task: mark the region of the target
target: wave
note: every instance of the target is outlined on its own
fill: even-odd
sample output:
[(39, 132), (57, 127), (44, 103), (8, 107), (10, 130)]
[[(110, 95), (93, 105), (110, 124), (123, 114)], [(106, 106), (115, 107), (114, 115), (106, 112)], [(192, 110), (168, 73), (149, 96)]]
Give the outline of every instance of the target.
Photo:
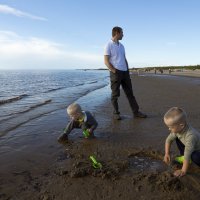
[(66, 87), (60, 87), (58, 88), (50, 89), (44, 92), (45, 93), (47, 93), (55, 91), (60, 90)]
[(52, 100), (50, 98), (49, 100), (45, 100), (44, 102), (31, 106), (30, 106), (29, 110), (36, 108), (40, 106), (42, 106), (51, 102)]
[(6, 135), (7, 132), (8, 134), (8, 132), (13, 130), (21, 126), (22, 125), (27, 123), (33, 120), (41, 117), (54, 111), (49, 111), (47, 112), (46, 112), (30, 117), (27, 119), (23, 121), (16, 123), (14, 122), (12, 125), (12, 126), (7, 127), (3, 130), (0, 131), (0, 137)]
[(5, 121), (9, 120), (15, 117), (17, 116), (15, 115), (26, 113), (36, 108), (47, 104), (51, 102), (53, 100), (50, 99), (46, 100), (45, 101), (34, 105), (29, 107), (28, 109), (17, 112), (11, 113), (8, 115), (7, 115), (3, 117), (8, 117), (1, 120), (0, 121), (1, 124), (4, 120)]
[(80, 86), (84, 85), (84, 83), (79, 84), (75, 85), (72, 87)]
[(108, 86), (108, 84), (103, 84), (103, 85), (84, 91), (81, 95), (80, 92), (78, 96), (73, 96), (76, 97), (70, 100), (72, 101), (67, 102), (63, 102), (62, 104), (54, 106), (56, 105), (52, 104), (52, 106), (48, 107), (47, 110), (43, 110), (39, 108), (39, 110), (34, 110), (37, 109), (39, 107), (49, 103), (53, 100), (49, 99), (44, 101), (45, 102), (39, 103), (38, 103), (29, 107), (28, 109), (14, 113), (10, 114), (9, 118), (5, 119), (5, 118), (0, 121), (0, 123), (3, 121), (5, 121), (4, 125), (1, 128), (0, 132), (0, 136), (6, 135), (8, 132), (13, 130), (31, 121), (41, 117), (45, 115), (49, 114), (58, 110), (62, 110), (62, 109), (66, 108), (66, 103), (69, 104), (73, 103), (71, 102), (79, 101), (83, 98), (84, 98), (91, 93), (96, 92), (94, 91), (98, 92), (98, 90)]
[(91, 81), (89, 82), (81, 83), (73, 86), (73, 87), (85, 85), (90, 84), (97, 83), (99, 81)]
[(11, 97), (7, 99), (0, 100), (0, 105), (4, 104), (9, 103), (20, 100), (23, 98), (29, 96), (27, 94), (23, 94), (18, 96), (12, 97)]
[(87, 84), (91, 84), (99, 82), (97, 81), (90, 81), (92, 82), (88, 82)]

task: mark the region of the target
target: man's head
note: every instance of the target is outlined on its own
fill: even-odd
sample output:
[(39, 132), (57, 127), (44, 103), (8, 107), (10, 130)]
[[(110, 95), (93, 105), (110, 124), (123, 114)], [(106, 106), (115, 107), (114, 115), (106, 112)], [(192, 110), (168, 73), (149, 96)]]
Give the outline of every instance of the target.
[(67, 107), (67, 112), (70, 117), (71, 118), (75, 120), (79, 119), (82, 115), (82, 110), (80, 105), (76, 103), (74, 103), (70, 105)]
[(116, 27), (118, 26), (114, 27), (113, 26), (112, 33), (112, 37), (118, 39), (116, 40), (121, 40), (123, 37), (123, 29), (120, 27)]
[(174, 133), (178, 133), (181, 132), (187, 123), (187, 117), (185, 111), (182, 109), (177, 107), (173, 107), (171, 108), (165, 113), (164, 117), (164, 121), (165, 123), (168, 127), (170, 131)]

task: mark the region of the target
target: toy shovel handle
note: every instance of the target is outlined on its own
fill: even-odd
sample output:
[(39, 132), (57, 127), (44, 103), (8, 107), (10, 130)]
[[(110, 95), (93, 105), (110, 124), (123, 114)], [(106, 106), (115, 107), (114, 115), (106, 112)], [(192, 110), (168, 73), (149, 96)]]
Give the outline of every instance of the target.
[(95, 158), (93, 157), (95, 156), (90, 156), (90, 158), (93, 163), (93, 164), (97, 165), (98, 164)]

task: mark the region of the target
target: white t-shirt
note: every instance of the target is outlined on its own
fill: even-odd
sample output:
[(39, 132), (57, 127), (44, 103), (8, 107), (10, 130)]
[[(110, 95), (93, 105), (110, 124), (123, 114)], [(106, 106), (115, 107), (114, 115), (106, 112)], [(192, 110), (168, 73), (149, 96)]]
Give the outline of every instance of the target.
[(104, 55), (108, 55), (109, 57), (109, 62), (117, 69), (123, 71), (127, 71), (127, 67), (125, 59), (125, 51), (124, 47), (121, 43), (117, 43), (111, 40), (110, 40), (105, 47), (104, 54)]

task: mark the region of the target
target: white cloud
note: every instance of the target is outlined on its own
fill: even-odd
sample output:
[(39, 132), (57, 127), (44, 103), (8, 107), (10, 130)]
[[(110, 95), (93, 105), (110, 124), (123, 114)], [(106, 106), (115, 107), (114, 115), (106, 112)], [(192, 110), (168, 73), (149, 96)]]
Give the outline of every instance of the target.
[(103, 61), (103, 57), (104, 56), (88, 52), (78, 52), (68, 50), (64, 48), (64, 45), (44, 39), (35, 37), (28, 37), (28, 38), (20, 36), (13, 32), (7, 31), (0, 31), (0, 69), (41, 69), (59, 68), (57, 69), (66, 68), (75, 68), (73, 67), (79, 68), (92, 67), (90, 68), (100, 67), (104, 66)]
[(0, 4), (0, 13), (9, 14), (14, 15), (18, 17), (26, 17), (31, 19), (38, 20), (47, 21), (47, 19), (42, 17), (37, 16), (21, 11), (7, 5), (4, 5)]

